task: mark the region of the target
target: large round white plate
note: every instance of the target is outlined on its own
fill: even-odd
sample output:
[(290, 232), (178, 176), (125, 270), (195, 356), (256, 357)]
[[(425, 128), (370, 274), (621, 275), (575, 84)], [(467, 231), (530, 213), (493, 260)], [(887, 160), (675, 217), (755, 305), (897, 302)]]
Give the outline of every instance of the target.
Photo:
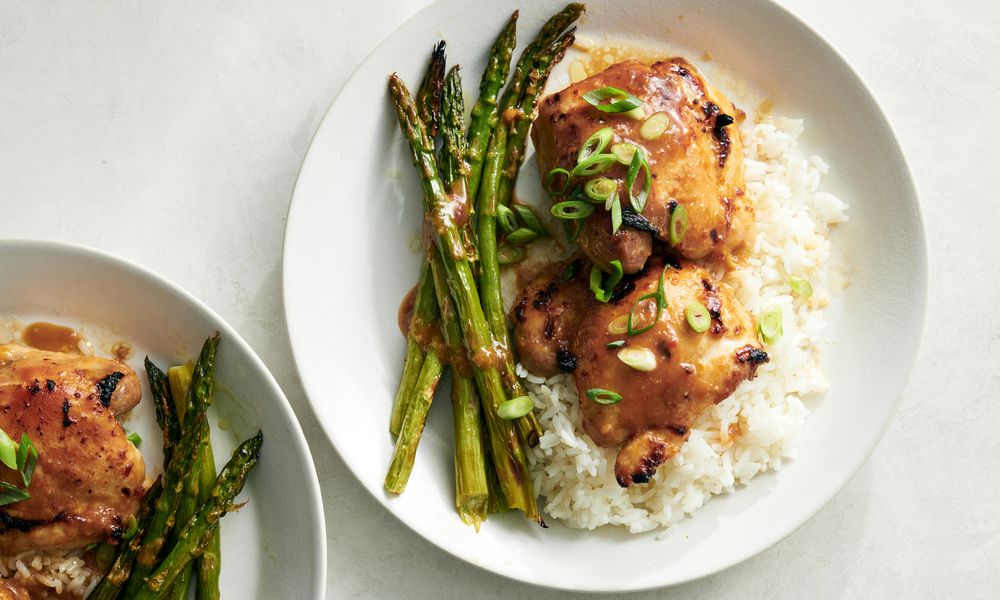
[(324, 598), (325, 589), (326, 544), (323, 508), (314, 465), (300, 427), (283, 393), (258, 357), (230, 326), (200, 301), (156, 275), (140, 267), (95, 250), (47, 241), (0, 241), (0, 316), (8, 326), (13, 318), (25, 324), (39, 320), (70, 326), (82, 332), (99, 354), (121, 340), (133, 345), (129, 362), (144, 382), (144, 396), (139, 406), (123, 419), (127, 430), (139, 432), (148, 473), (161, 470), (160, 432), (157, 426), (142, 363), (146, 355), (162, 368), (196, 358), (204, 339), (217, 330), (223, 335), (217, 358), (217, 393), (210, 415), (216, 463), (221, 467), (239, 442), (261, 429), (265, 434), (261, 457), (240, 497), (248, 503), (222, 520), (222, 562), (221, 589), (225, 598)]
[[(631, 536), (616, 528), (577, 532), (556, 524), (544, 531), (513, 515), (489, 520), (478, 534), (458, 521), (453, 508), (450, 412), (446, 403), (432, 411), (408, 488), (400, 498), (387, 496), (381, 482), (393, 448), (386, 426), (405, 347), (396, 326), (396, 306), (416, 277), (419, 256), (411, 249), (420, 223), (420, 191), (385, 90), (388, 73), (397, 72), (416, 87), (433, 41), (447, 39), (450, 59), (463, 64), (468, 97), (473, 98), (489, 45), (515, 5), (477, 0), (443, 0), (424, 10), (386, 40), (358, 69), (331, 107), (304, 161), (289, 213), (284, 248), (284, 297), (287, 323), (300, 376), (317, 417), (341, 456), (372, 495), (409, 527), (452, 554), (496, 573), (544, 586), (587, 591), (635, 590), (675, 584), (714, 573), (756, 554), (786, 536), (822, 507), (850, 478), (877, 443), (889, 421), (915, 355), (923, 319), (926, 279), (924, 236), (916, 196), (905, 161), (885, 117), (860, 79), (828, 44), (801, 22), (768, 0), (729, 2), (706, 0), (591, 1), (580, 34), (682, 52), (696, 60), (710, 52), (709, 70), (727, 71), (772, 101), (775, 113), (806, 118), (805, 150), (822, 155), (832, 167), (824, 186), (850, 203), (850, 221), (834, 239), (854, 271), (829, 332), (833, 345), (825, 364), (832, 389), (811, 415), (801, 437), (799, 458), (779, 473), (762, 476), (734, 494), (716, 498), (659, 541), (653, 533)], [(521, 45), (562, 3), (553, 0), (521, 4)], [(565, 62), (552, 78), (566, 82)], [(538, 197), (538, 189), (526, 189), (521, 196)]]

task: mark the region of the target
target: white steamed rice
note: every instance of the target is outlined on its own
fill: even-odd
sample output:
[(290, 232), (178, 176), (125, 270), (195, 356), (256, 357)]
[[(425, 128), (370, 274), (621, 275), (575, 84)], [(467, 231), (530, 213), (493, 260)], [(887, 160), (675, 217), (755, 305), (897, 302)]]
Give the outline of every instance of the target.
[(84, 598), (96, 585), (100, 579), (100, 574), (90, 567), (82, 557), (83, 551), (78, 549), (69, 551), (27, 551), (12, 555), (0, 556), (0, 577), (24, 584), (33, 582), (35, 586), (39, 584), (48, 588), (61, 597), (75, 597)]
[[(819, 191), (820, 181), (829, 168), (818, 156), (805, 157), (796, 140), (803, 130), (803, 121), (783, 118), (765, 118), (756, 123), (743, 124), (742, 133), (745, 145), (747, 190), (755, 204), (758, 235), (748, 266), (724, 277), (742, 304), (755, 315), (776, 306), (783, 312), (784, 336), (767, 348), (772, 361), (760, 367), (756, 380), (744, 382), (730, 398), (706, 411), (691, 429), (691, 436), (673, 460), (663, 465), (648, 484), (622, 489), (615, 479), (614, 466), (617, 448), (598, 448), (583, 430), (573, 376), (559, 375), (545, 380), (517, 368), (535, 402), (544, 433), (530, 457), (536, 488), (547, 514), (572, 527), (590, 529), (609, 524), (625, 526), (634, 533), (668, 527), (698, 509), (715, 494), (730, 493), (762, 472), (780, 469), (785, 461), (795, 457), (795, 439), (809, 413), (802, 399), (828, 389), (821, 362), (826, 322), (824, 312), (832, 292), (842, 281), (830, 263), (831, 249), (829, 234), (832, 226), (847, 220), (845, 204), (831, 194)], [(812, 284), (815, 293), (808, 301), (792, 294), (787, 282), (790, 275), (802, 276)]]

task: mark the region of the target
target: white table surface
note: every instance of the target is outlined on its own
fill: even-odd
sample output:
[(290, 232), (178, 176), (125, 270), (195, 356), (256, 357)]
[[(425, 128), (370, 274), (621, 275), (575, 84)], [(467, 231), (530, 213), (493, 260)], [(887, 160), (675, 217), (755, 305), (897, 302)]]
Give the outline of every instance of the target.
[[(515, 583), (465, 565), (417, 537), (380, 507), (351, 476), (321, 432), (297, 380), (284, 328), (280, 291), (281, 247), (285, 216), (297, 171), (312, 135), (338, 89), (370, 50), (429, 0), (157, 2), (0, 1), (0, 236), (57, 239), (98, 247), (142, 263), (198, 295), (241, 332), (273, 371), (301, 421), (317, 463), (326, 509), (330, 598), (553, 598), (561, 595)], [(782, 1), (835, 45), (865, 78), (891, 118), (914, 172), (930, 236), (930, 293), (924, 341), (897, 417), (871, 459), (835, 499), (802, 528), (768, 551), (713, 578), (639, 597), (762, 598), (995, 598), (1000, 596), (1000, 444), (996, 423), (1000, 376), (1000, 253), (996, 249), (1000, 202), (994, 177), (999, 175), (1000, 2), (903, 0), (891, 4), (856, 0)]]

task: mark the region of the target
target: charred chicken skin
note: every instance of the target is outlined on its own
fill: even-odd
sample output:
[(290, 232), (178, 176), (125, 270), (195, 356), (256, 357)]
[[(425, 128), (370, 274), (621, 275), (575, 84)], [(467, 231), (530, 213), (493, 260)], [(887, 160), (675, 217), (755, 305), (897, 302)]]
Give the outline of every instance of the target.
[[(30, 499), (0, 507), (0, 551), (9, 554), (31, 549), (76, 548), (95, 542), (112, 542), (123, 536), (128, 518), (137, 514), (144, 491), (145, 468), (142, 456), (126, 435), (116, 416), (133, 408), (142, 396), (137, 374), (122, 362), (94, 357), (43, 351), (17, 345), (1, 345), (0, 350), (0, 426), (16, 441), (26, 432), (40, 454), (29, 489)], [(12, 484), (20, 484), (18, 472), (0, 468), (0, 478)]]
[[(616, 461), (616, 478), (623, 487), (648, 481), (659, 465), (672, 458), (687, 438), (691, 426), (704, 410), (731, 395), (742, 381), (753, 378), (759, 365), (769, 360), (756, 336), (756, 325), (752, 316), (736, 301), (729, 289), (699, 267), (654, 255), (639, 272), (622, 280), (609, 303), (599, 304), (579, 277), (564, 277), (566, 266), (561, 263), (529, 284), (513, 307), (514, 333), (522, 363), (530, 371), (546, 375), (564, 370), (570, 361), (580, 395), (584, 429), (600, 447), (622, 446)], [(699, 334), (688, 324), (684, 309), (695, 301), (707, 308), (711, 320), (707, 330)], [(603, 404), (588, 396), (587, 390), (611, 390), (622, 397), (617, 403)], [(651, 325), (648, 331), (627, 335), (625, 319), (631, 310), (635, 330)], [(662, 273), (664, 305), (658, 312), (655, 298), (640, 299), (657, 293)], [(562, 361), (553, 355), (565, 349)], [(589, 272), (589, 263), (578, 271)]]
[[(726, 258), (754, 238), (753, 210), (745, 194), (743, 147), (737, 124), (746, 117), (719, 91), (710, 85), (690, 62), (678, 57), (648, 66), (634, 60), (623, 61), (542, 100), (532, 134), (543, 181), (553, 168), (574, 169), (580, 148), (589, 137), (602, 128), (611, 127), (614, 133), (608, 148), (627, 142), (642, 148), (648, 158), (652, 178), (649, 197), (641, 214), (655, 227), (657, 238), (668, 242), (671, 215), (677, 206), (683, 206), (687, 216), (687, 231), (674, 250), (685, 258), (696, 259), (711, 256)], [(651, 233), (624, 225), (613, 235), (609, 213), (599, 208), (585, 223), (579, 239), (580, 248), (595, 263), (604, 267), (612, 260), (620, 260), (625, 273), (639, 272), (652, 252)], [(611, 85), (640, 99), (644, 119), (660, 113), (667, 116), (667, 128), (656, 138), (641, 134), (644, 121), (629, 113), (613, 114), (599, 111), (584, 99), (584, 94)], [(628, 207), (628, 194), (625, 185), (627, 167), (618, 163), (599, 175), (617, 180), (623, 204)]]

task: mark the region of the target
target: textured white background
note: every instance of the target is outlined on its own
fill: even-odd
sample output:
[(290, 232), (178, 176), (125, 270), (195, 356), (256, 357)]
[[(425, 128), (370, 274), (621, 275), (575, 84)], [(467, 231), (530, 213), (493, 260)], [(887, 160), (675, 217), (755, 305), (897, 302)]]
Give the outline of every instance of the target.
[[(324, 111), (348, 76), (373, 47), (428, 0), (156, 2), (0, 1), (0, 237), (46, 238), (88, 244), (140, 262), (188, 289), (217, 310), (254, 346), (285, 390), (307, 434), (323, 486), (329, 542), (329, 597), (552, 598), (561, 596), (495, 577), (443, 554), (395, 521), (355, 482), (320, 431), (297, 381), (283, 323), (280, 295), (280, 262), (284, 219), (298, 167)], [(916, 176), (930, 239), (930, 293), (926, 330), (916, 367), (895, 421), (869, 462), (833, 501), (801, 529), (765, 553), (710, 579), (639, 597), (716, 598), (1000, 598), (1000, 480), (997, 402), (1000, 391), (1000, 257), (996, 240), (1000, 225), (995, 179), (1000, 173), (998, 102), (1000, 98), (1000, 2), (904, 0), (889, 4), (857, 0), (782, 0), (839, 49), (867, 81), (889, 115)]]

